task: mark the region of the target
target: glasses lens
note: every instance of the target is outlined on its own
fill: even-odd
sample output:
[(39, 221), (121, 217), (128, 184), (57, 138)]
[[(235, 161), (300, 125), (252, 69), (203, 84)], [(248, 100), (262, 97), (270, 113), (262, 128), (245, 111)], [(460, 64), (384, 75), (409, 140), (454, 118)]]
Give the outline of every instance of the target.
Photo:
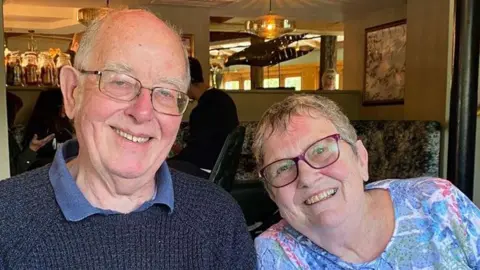
[(140, 83), (135, 79), (127, 75), (115, 72), (109, 71), (103, 71), (101, 76), (100, 85), (100, 90), (107, 95), (113, 98), (120, 100), (128, 101), (133, 100), (136, 96), (141, 87)]
[(339, 155), (338, 143), (335, 137), (329, 137), (319, 141), (310, 147), (305, 153), (305, 157), (312, 167), (317, 168), (322, 168), (327, 166), (331, 164), (337, 160)]
[(277, 187), (283, 186), (295, 180), (297, 176), (297, 167), (295, 161), (290, 159), (285, 160), (280, 160), (273, 163), (267, 166), (263, 171), (264, 177), (272, 186)]
[(188, 105), (189, 100), (188, 95), (184, 93), (176, 90), (164, 88), (155, 88), (152, 94), (152, 98), (153, 106), (156, 111), (167, 114), (174, 115), (180, 115), (184, 113)]

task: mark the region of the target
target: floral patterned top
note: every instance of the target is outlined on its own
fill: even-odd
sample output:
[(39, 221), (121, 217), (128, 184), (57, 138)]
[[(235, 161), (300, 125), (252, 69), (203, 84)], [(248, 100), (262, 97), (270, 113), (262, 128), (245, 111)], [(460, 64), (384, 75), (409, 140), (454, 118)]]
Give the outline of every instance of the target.
[(255, 241), (258, 259), (258, 269), (407, 269), (480, 269), (480, 210), (460, 191), (448, 181), (440, 179), (426, 178), (417, 178), (404, 180), (386, 180), (372, 183), (366, 186), (366, 190), (378, 188), (389, 190), (393, 202), (395, 217), (395, 227), (393, 235), (385, 250), (378, 258), (370, 262), (358, 264), (348, 263), (318, 246), (294, 229), (283, 220), (270, 228), (259, 236)]

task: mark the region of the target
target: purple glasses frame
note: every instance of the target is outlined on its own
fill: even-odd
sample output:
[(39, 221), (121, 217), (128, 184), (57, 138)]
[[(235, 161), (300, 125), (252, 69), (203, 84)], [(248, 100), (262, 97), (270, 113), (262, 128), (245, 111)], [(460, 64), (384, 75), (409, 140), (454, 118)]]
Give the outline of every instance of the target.
[[(267, 183), (273, 187), (278, 188), (284, 187), (296, 181), (299, 173), (298, 166), (299, 161), (302, 160), (312, 168), (315, 169), (321, 169), (329, 166), (335, 163), (339, 159), (340, 155), (340, 151), (338, 143), (341, 138), (340, 134), (336, 133), (338, 134), (333, 134), (322, 138), (314, 142), (307, 147), (306, 150), (296, 157), (280, 159), (272, 162), (263, 167), (260, 171), (260, 176), (264, 178)], [(331, 139), (329, 138), (334, 138), (337, 145), (338, 150), (337, 157), (331, 162), (325, 165), (318, 167), (313, 166), (305, 157), (306, 152), (314, 145), (326, 139)], [(294, 161), (297, 171), (296, 176), (289, 182), (280, 186), (276, 186), (267, 179), (264, 174), (265, 170), (271, 165), (280, 161), (284, 161), (286, 160), (290, 160)]]

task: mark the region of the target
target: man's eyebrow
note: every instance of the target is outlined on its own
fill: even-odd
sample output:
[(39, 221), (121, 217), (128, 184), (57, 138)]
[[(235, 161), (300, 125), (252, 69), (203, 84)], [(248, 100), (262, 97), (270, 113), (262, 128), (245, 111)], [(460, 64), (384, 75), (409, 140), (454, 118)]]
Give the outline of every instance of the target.
[[(184, 80), (176, 78), (162, 77), (158, 78), (154, 78), (154, 85), (163, 84), (168, 84), (172, 86), (177, 90), (182, 90), (188, 89), (188, 83), (186, 84)], [(128, 74), (128, 75), (132, 76), (133, 70), (130, 65), (126, 64), (127, 63), (115, 62), (110, 62), (105, 64), (103, 70), (108, 70), (116, 72)], [(156, 87), (160, 87), (158, 86), (154, 86), (154, 88)]]
[(125, 63), (115, 62), (108, 62), (110, 63), (106, 63), (104, 67), (104, 70), (108, 70), (118, 72), (124, 73), (131, 74), (133, 70), (129, 65)]
[(183, 80), (175, 78), (161, 77), (155, 80), (155, 84), (161, 83), (165, 83), (171, 85), (177, 89), (174, 90), (184, 90), (185, 88), (185, 84)]

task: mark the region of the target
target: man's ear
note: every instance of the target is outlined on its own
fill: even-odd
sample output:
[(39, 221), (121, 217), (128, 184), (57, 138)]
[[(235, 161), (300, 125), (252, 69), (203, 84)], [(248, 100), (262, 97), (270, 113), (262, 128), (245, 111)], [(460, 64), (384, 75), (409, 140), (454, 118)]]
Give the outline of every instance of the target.
[(78, 95), (75, 91), (79, 91), (79, 78), (80, 74), (76, 69), (70, 66), (62, 66), (60, 74), (60, 82), (64, 105), (65, 109), (65, 113), (69, 119), (74, 119), (76, 112), (76, 107), (80, 101)]
[(368, 153), (361, 140), (357, 140), (355, 144), (357, 149), (357, 156), (360, 172), (362, 178), (366, 183), (369, 179), (368, 162)]

